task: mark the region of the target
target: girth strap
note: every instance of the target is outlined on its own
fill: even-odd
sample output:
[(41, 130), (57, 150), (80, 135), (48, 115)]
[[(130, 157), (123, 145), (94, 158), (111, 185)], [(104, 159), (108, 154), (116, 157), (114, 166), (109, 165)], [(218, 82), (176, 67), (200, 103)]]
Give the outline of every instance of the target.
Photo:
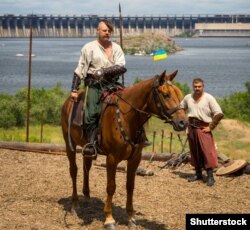
[(121, 121), (120, 109), (119, 108), (117, 104), (116, 114), (117, 114), (118, 121), (118, 125), (120, 129), (120, 131), (125, 141), (129, 143), (134, 149), (137, 145), (133, 142), (131, 140), (124, 129)]

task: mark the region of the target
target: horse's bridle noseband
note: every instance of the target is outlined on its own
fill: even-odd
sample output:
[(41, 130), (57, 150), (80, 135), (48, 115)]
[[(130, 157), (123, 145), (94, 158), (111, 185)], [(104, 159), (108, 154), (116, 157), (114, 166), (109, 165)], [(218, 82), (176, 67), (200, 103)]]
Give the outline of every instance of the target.
[[(172, 114), (173, 114), (177, 111), (182, 109), (180, 105), (172, 109), (170, 109), (166, 110), (164, 105), (160, 97), (158, 90), (159, 85), (160, 86), (157, 76), (154, 80), (153, 87), (153, 96), (155, 103), (157, 107), (160, 111), (160, 116), (158, 116), (160, 119), (165, 120), (168, 122), (171, 122), (172, 120)], [(165, 81), (167, 85), (173, 86), (172, 85), (171, 81)]]

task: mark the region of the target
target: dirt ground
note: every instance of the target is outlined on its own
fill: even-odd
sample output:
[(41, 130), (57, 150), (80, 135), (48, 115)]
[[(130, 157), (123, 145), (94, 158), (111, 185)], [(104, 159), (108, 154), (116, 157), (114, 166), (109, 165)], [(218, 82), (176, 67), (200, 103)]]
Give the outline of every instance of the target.
[[(69, 175), (67, 158), (62, 155), (52, 155), (0, 149), (0, 175), (1, 179), (0, 188), (0, 229), (29, 229), (34, 230), (47, 229), (87, 229), (92, 230), (103, 229), (104, 217), (103, 209), (106, 196), (106, 175), (105, 168), (93, 165), (91, 172), (91, 199), (87, 200), (82, 197), (82, 170), (81, 166), (82, 158), (81, 154), (77, 155), (77, 160), (79, 168), (78, 179), (78, 189), (80, 197), (80, 207), (75, 215), (70, 212), (71, 202), (71, 180)], [(189, 164), (175, 169), (160, 169), (164, 162), (154, 162), (142, 161), (140, 166), (154, 172), (154, 176), (136, 176), (136, 183), (134, 195), (134, 207), (136, 211), (137, 229), (164, 230), (185, 230), (185, 213), (250, 213), (250, 175), (244, 174), (240, 176), (220, 177), (215, 177), (217, 183), (212, 187), (208, 187), (202, 182), (189, 183), (185, 178), (194, 172)], [(113, 201), (113, 211), (120, 230), (127, 229), (125, 202), (126, 195), (125, 186), (125, 173), (120, 170), (117, 174), (117, 189)], [(99, 156), (95, 163), (101, 163), (105, 161), (105, 157)]]

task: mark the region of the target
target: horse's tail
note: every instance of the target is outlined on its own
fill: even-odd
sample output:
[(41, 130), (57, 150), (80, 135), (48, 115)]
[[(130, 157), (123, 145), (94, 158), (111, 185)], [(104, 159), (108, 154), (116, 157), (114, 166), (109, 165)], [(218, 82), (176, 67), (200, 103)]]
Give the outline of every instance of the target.
[(68, 133), (67, 131), (68, 136), (67, 134), (68, 139), (68, 143), (71, 151), (72, 151), (73, 153), (74, 149), (72, 145), (71, 132), (72, 115), (74, 105), (74, 101), (72, 100), (70, 100), (70, 105), (68, 106), (70, 106), (69, 110), (68, 119)]
[(62, 107), (61, 114), (61, 125), (64, 139), (66, 143), (68, 143), (69, 146), (71, 151), (74, 151), (73, 144), (72, 146), (71, 131), (72, 114), (74, 103), (74, 101), (69, 97), (64, 103)]
[[(61, 112), (61, 126), (64, 139), (66, 144), (70, 149), (72, 151), (76, 150), (75, 149), (75, 143), (80, 141), (82, 133), (82, 128), (77, 126), (78, 125), (73, 124), (72, 119), (75, 115), (75, 111), (74, 107), (75, 103), (70, 96), (65, 100), (65, 101), (62, 107)], [(82, 89), (79, 93), (78, 100), (82, 100), (84, 93), (84, 92)], [(81, 144), (83, 143), (79, 143), (77, 144)], [(73, 144), (71, 143), (74, 142)]]

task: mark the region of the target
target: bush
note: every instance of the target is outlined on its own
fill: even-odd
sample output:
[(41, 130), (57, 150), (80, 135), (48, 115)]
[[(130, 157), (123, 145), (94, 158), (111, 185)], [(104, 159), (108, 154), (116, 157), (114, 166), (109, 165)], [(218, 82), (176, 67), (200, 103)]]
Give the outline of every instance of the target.
[(247, 92), (238, 92), (231, 95), (221, 100), (219, 100), (219, 102), (224, 113), (226, 118), (238, 119), (242, 121), (245, 121), (250, 122), (250, 106), (249, 108), (250, 102), (250, 82), (246, 82), (245, 85), (247, 89)]
[[(60, 119), (61, 108), (65, 99), (66, 99), (67, 93), (62, 89), (61, 84), (58, 83), (54, 88), (46, 90), (44, 89), (31, 89), (30, 94), (30, 124), (46, 124), (59, 125)], [(25, 126), (25, 122), (27, 118), (27, 89), (22, 89), (14, 95), (0, 94), (0, 108), (1, 112), (0, 117), (0, 127), (7, 128), (16, 126), (21, 127)]]
[[(20, 112), (16, 105), (15, 101), (13, 100), (13, 96), (5, 94), (0, 94), (0, 112), (1, 110), (0, 117), (0, 127), (7, 128), (20, 125), (22, 123), (23, 119), (19, 112)], [(16, 119), (17, 118), (19, 119)]]
[[(44, 89), (31, 89), (30, 114), (30, 123), (36, 125), (45, 124), (56, 125), (60, 125), (60, 116), (61, 110), (63, 103), (67, 96), (67, 93), (62, 89), (61, 84), (58, 83), (54, 88), (46, 90)], [(0, 127), (4, 128), (17, 127), (24, 127), (27, 117), (27, 89), (22, 89), (14, 95), (0, 94)], [(247, 92), (241, 92), (235, 93), (223, 99), (217, 99), (224, 113), (226, 118), (238, 119), (238, 120), (250, 122), (250, 110), (249, 106), (250, 102), (250, 82), (246, 82), (245, 85), (247, 89)], [(187, 84), (182, 84), (178, 82), (174, 82), (181, 90), (184, 96), (185, 95), (191, 92), (191, 91)], [(141, 81), (140, 77), (136, 79), (134, 83)]]
[(187, 83), (183, 83), (185, 84), (178, 82), (174, 82), (175, 85), (179, 87), (179, 88), (182, 92), (183, 96), (188, 94), (192, 91), (191, 90)]

